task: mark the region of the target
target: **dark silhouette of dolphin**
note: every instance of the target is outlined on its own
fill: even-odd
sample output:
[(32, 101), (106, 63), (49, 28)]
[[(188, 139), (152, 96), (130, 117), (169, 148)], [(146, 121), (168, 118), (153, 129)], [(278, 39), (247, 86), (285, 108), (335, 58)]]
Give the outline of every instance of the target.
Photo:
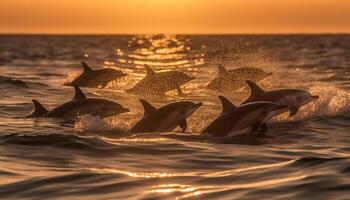
[(242, 104), (253, 102), (264, 101), (269, 101), (288, 106), (285, 110), (281, 110), (280, 114), (285, 112), (290, 111), (290, 116), (292, 116), (296, 115), (300, 107), (304, 106), (311, 102), (316, 100), (320, 97), (316, 95), (311, 95), (308, 91), (297, 89), (282, 89), (267, 91), (263, 90), (262, 88), (252, 81), (248, 80), (246, 82), (251, 90), (251, 94)]
[(218, 75), (206, 86), (210, 89), (217, 90), (223, 92), (230, 92), (230, 91), (238, 89), (244, 86), (246, 80), (251, 80), (258, 81), (263, 79), (273, 74), (269, 72), (265, 72), (264, 70), (258, 68), (250, 67), (245, 67), (229, 70), (225, 69), (224, 65), (219, 64), (218, 67)]
[(110, 68), (106, 68), (102, 69), (94, 70), (88, 65), (84, 62), (81, 62), (81, 63), (83, 67), (83, 72), (71, 82), (64, 83), (64, 85), (69, 86), (89, 87), (94, 88), (102, 88), (106, 87), (109, 82), (120, 79), (120, 78), (125, 76), (127, 75), (118, 70)]
[(184, 133), (187, 128), (187, 123), (186, 119), (192, 115), (203, 103), (195, 103), (188, 101), (181, 101), (168, 104), (158, 109), (154, 107), (149, 103), (145, 100), (141, 99), (140, 100), (144, 108), (144, 114), (140, 121), (139, 121), (132, 127), (130, 131), (136, 133), (140, 133), (163, 132), (169, 132), (174, 130), (179, 125)]
[(61, 118), (65, 119), (72, 120), (76, 119), (79, 115), (86, 115), (88, 114), (94, 116), (99, 116), (100, 118), (104, 118), (116, 115), (124, 112), (128, 112), (130, 111), (117, 103), (106, 99), (98, 98), (87, 98), (83, 92), (82, 92), (78, 86), (74, 86), (75, 90), (75, 95), (73, 99), (65, 103), (58, 106), (50, 111), (49, 111), (36, 100), (32, 100), (34, 105), (34, 110), (25, 117), (30, 118), (42, 117), (47, 118)]
[(167, 92), (173, 90), (177, 90), (179, 94), (183, 94), (182, 89), (181, 91), (181, 86), (190, 81), (196, 78), (192, 77), (191, 77), (186, 74), (182, 72), (176, 71), (161, 72), (157, 73), (152, 70), (149, 66), (145, 65), (145, 66), (147, 73), (145, 77), (145, 78), (138, 82), (135, 86), (128, 90), (127, 91), (127, 92), (138, 95), (149, 96), (161, 96), (165, 94)]
[(223, 109), (222, 113), (205, 128), (202, 132), (202, 134), (208, 135), (216, 137), (224, 137), (237, 135), (242, 134), (250, 133), (254, 133), (258, 131), (258, 129), (262, 127), (262, 134), (267, 131), (266, 122), (276, 115), (277, 113), (286, 108), (286, 106), (271, 102), (257, 102), (244, 104), (237, 107), (233, 104), (226, 98), (222, 96), (219, 96)]

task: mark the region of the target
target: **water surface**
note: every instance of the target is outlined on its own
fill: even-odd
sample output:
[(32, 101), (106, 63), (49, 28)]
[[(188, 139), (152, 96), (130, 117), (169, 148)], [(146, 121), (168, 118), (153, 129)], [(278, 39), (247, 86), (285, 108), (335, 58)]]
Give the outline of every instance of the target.
[[(219, 199), (350, 199), (350, 136), (349, 92), (350, 84), (350, 35), (274, 35), (254, 36), (236, 35), (228, 36), (162, 35), (90, 36), (4, 36), (0, 37), (0, 75), (15, 80), (25, 81), (24, 83), (0, 81), (0, 102), (0, 199)], [(198, 135), (203, 128), (222, 111), (217, 96), (222, 93), (209, 90), (204, 86), (218, 74), (215, 66), (220, 63), (231, 69), (248, 66), (261, 68), (274, 74), (258, 83), (267, 89), (282, 88), (296, 88), (305, 89), (320, 96), (319, 102), (305, 106), (295, 118), (280, 117), (270, 124), (269, 137), (259, 140), (259, 145), (244, 145), (231, 141), (214, 141), (191, 139), (191, 135)], [(183, 87), (185, 95), (180, 97), (174, 91), (161, 98), (148, 98), (156, 107), (179, 99), (184, 99), (205, 103), (190, 119), (188, 136), (181, 136), (178, 129), (173, 133), (166, 133), (127, 137), (118, 137), (119, 131), (110, 132), (110, 128), (128, 129), (141, 117), (143, 111), (137, 97), (124, 92), (145, 76), (144, 63), (156, 71), (179, 70), (197, 78)], [(19, 119), (32, 109), (31, 99), (38, 99), (50, 108), (72, 98), (73, 88), (62, 86), (63, 81), (81, 70), (79, 63), (83, 60), (96, 67), (114, 67), (128, 74), (126, 78), (110, 84), (105, 90), (83, 89), (89, 96), (98, 96), (112, 99), (131, 109), (130, 113), (121, 115), (105, 121), (90, 117), (86, 117), (72, 127), (56, 119)], [(238, 104), (250, 94), (246, 87), (236, 91), (228, 91), (227, 97)]]

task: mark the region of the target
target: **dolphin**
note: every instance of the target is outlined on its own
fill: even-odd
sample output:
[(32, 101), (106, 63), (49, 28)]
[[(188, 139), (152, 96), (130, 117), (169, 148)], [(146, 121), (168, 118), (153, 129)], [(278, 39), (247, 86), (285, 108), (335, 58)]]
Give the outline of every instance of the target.
[(282, 89), (267, 91), (263, 90), (262, 88), (252, 81), (248, 80), (246, 82), (251, 90), (251, 94), (249, 98), (245, 100), (242, 104), (253, 102), (262, 101), (269, 101), (288, 106), (285, 110), (281, 110), (281, 114), (285, 112), (290, 111), (290, 116), (292, 116), (296, 115), (300, 107), (301, 107), (309, 103), (318, 99), (319, 99), (319, 96), (315, 95), (311, 95), (308, 91), (297, 89)]
[(179, 125), (184, 133), (187, 128), (187, 123), (186, 119), (192, 115), (203, 103), (195, 103), (188, 101), (181, 101), (168, 104), (158, 109), (153, 106), (145, 100), (140, 99), (144, 109), (144, 114), (140, 121), (139, 121), (132, 127), (130, 131), (136, 133), (140, 133), (163, 132), (169, 132), (174, 130)]
[(29, 114), (24, 117), (31, 118), (43, 117), (46, 118), (61, 118), (69, 120), (75, 120), (79, 115), (83, 115), (90, 114), (88, 115), (98, 116), (101, 118), (105, 118), (116, 115), (122, 113), (129, 112), (128, 109), (115, 102), (106, 99), (96, 98), (87, 98), (83, 92), (82, 92), (78, 86), (74, 86), (75, 90), (75, 95), (73, 99), (49, 111), (41, 104), (36, 100), (32, 100), (34, 105), (34, 110)]
[(250, 67), (245, 67), (229, 70), (225, 69), (224, 65), (219, 64), (218, 67), (218, 74), (207, 86), (207, 88), (224, 92), (235, 90), (240, 88), (244, 86), (246, 80), (251, 80), (258, 81), (263, 79), (273, 74), (269, 72), (265, 72), (264, 70), (258, 68)]
[(81, 63), (83, 67), (83, 72), (77, 77), (72, 81), (67, 81), (63, 84), (66, 86), (74, 86), (85, 87), (98, 88), (102, 88), (106, 87), (108, 83), (112, 81), (116, 80), (127, 75), (118, 70), (110, 68), (106, 68), (102, 69), (94, 70), (87, 64), (85, 62), (81, 62)]
[(271, 102), (266, 102), (264, 101), (244, 104), (237, 107), (233, 104), (226, 98), (222, 96), (219, 96), (223, 109), (221, 114), (213, 121), (202, 131), (202, 135), (207, 135), (217, 137), (224, 137), (238, 135), (248, 133), (257, 133), (258, 129), (262, 127), (262, 134), (267, 131), (266, 121), (268, 121), (278, 113), (286, 107), (286, 106)]
[(148, 65), (145, 65), (146, 71), (147, 73), (145, 78), (138, 82), (135, 86), (128, 90), (126, 91), (132, 94), (148, 96), (161, 96), (165, 94), (167, 92), (173, 90), (177, 90), (180, 95), (183, 94), (181, 87), (181, 86), (190, 81), (196, 78), (192, 77), (191, 77), (186, 74), (182, 72), (177, 71), (159, 72), (157, 73), (152, 70)]

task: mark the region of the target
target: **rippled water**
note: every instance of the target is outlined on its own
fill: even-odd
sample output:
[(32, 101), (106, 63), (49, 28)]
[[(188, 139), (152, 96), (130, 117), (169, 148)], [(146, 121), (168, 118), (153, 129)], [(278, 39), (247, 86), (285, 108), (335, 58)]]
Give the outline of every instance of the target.
[[(350, 116), (349, 112), (350, 84), (350, 35), (215, 36), (151, 35), (130, 36), (0, 36), (0, 88), (2, 92), (0, 99), (0, 199), (203, 199), (349, 199), (350, 191)], [(195, 136), (222, 111), (217, 97), (221, 93), (206, 89), (205, 85), (217, 75), (216, 66), (219, 62), (230, 69), (246, 66), (259, 67), (274, 74), (259, 83), (265, 88), (297, 88), (306, 89), (320, 96), (319, 102), (305, 106), (295, 118), (280, 117), (271, 123), (267, 138), (255, 140), (254, 145), (243, 145), (236, 141), (222, 140), (202, 140)], [(156, 107), (181, 98), (205, 103), (190, 119), (188, 134), (182, 135), (177, 130), (173, 133), (138, 135), (123, 137), (122, 132), (130, 127), (139, 119), (143, 112), (137, 96), (123, 92), (131, 87), (145, 76), (144, 63), (156, 71), (179, 70), (197, 78), (183, 86), (184, 96), (179, 97), (176, 92), (171, 92), (162, 98), (149, 99)], [(31, 99), (38, 99), (50, 108), (73, 97), (73, 88), (62, 86), (63, 82), (81, 70), (79, 63), (83, 60), (96, 67), (114, 67), (128, 74), (124, 79), (109, 84), (107, 89), (82, 89), (90, 96), (100, 96), (112, 99), (131, 109), (131, 112), (104, 121), (86, 116), (73, 126), (67, 125), (56, 119), (30, 119), (16, 118), (27, 114), (32, 108)], [(237, 104), (250, 95), (246, 87), (234, 92), (230, 91), (226, 95)]]

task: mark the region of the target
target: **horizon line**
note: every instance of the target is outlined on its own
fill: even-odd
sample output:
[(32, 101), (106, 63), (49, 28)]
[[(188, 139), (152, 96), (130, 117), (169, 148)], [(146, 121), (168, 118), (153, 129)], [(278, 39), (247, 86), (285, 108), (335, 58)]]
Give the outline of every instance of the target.
[(123, 33), (119, 32), (112, 33), (114, 32), (108, 33), (109, 32), (103, 33), (78, 33), (72, 32), (62, 33), (46, 32), (48, 33), (42, 32), (10, 32), (8, 33), (4, 32), (0, 32), (0, 35), (54, 35), (60, 35), (64, 36), (66, 35), (89, 36), (102, 35), (100, 36), (107, 35), (163, 35), (216, 35), (349, 35), (350, 33), (350, 32), (255, 32), (257, 33), (251, 32), (236, 32), (228, 33), (230, 32), (224, 33), (226, 32), (220, 33), (195, 33), (197, 32), (191, 33), (186, 33), (188, 32), (183, 33), (179, 32), (180, 33), (170, 33), (166, 32), (160, 33), (155, 32), (153, 33), (146, 33), (148, 32), (142, 33)]

